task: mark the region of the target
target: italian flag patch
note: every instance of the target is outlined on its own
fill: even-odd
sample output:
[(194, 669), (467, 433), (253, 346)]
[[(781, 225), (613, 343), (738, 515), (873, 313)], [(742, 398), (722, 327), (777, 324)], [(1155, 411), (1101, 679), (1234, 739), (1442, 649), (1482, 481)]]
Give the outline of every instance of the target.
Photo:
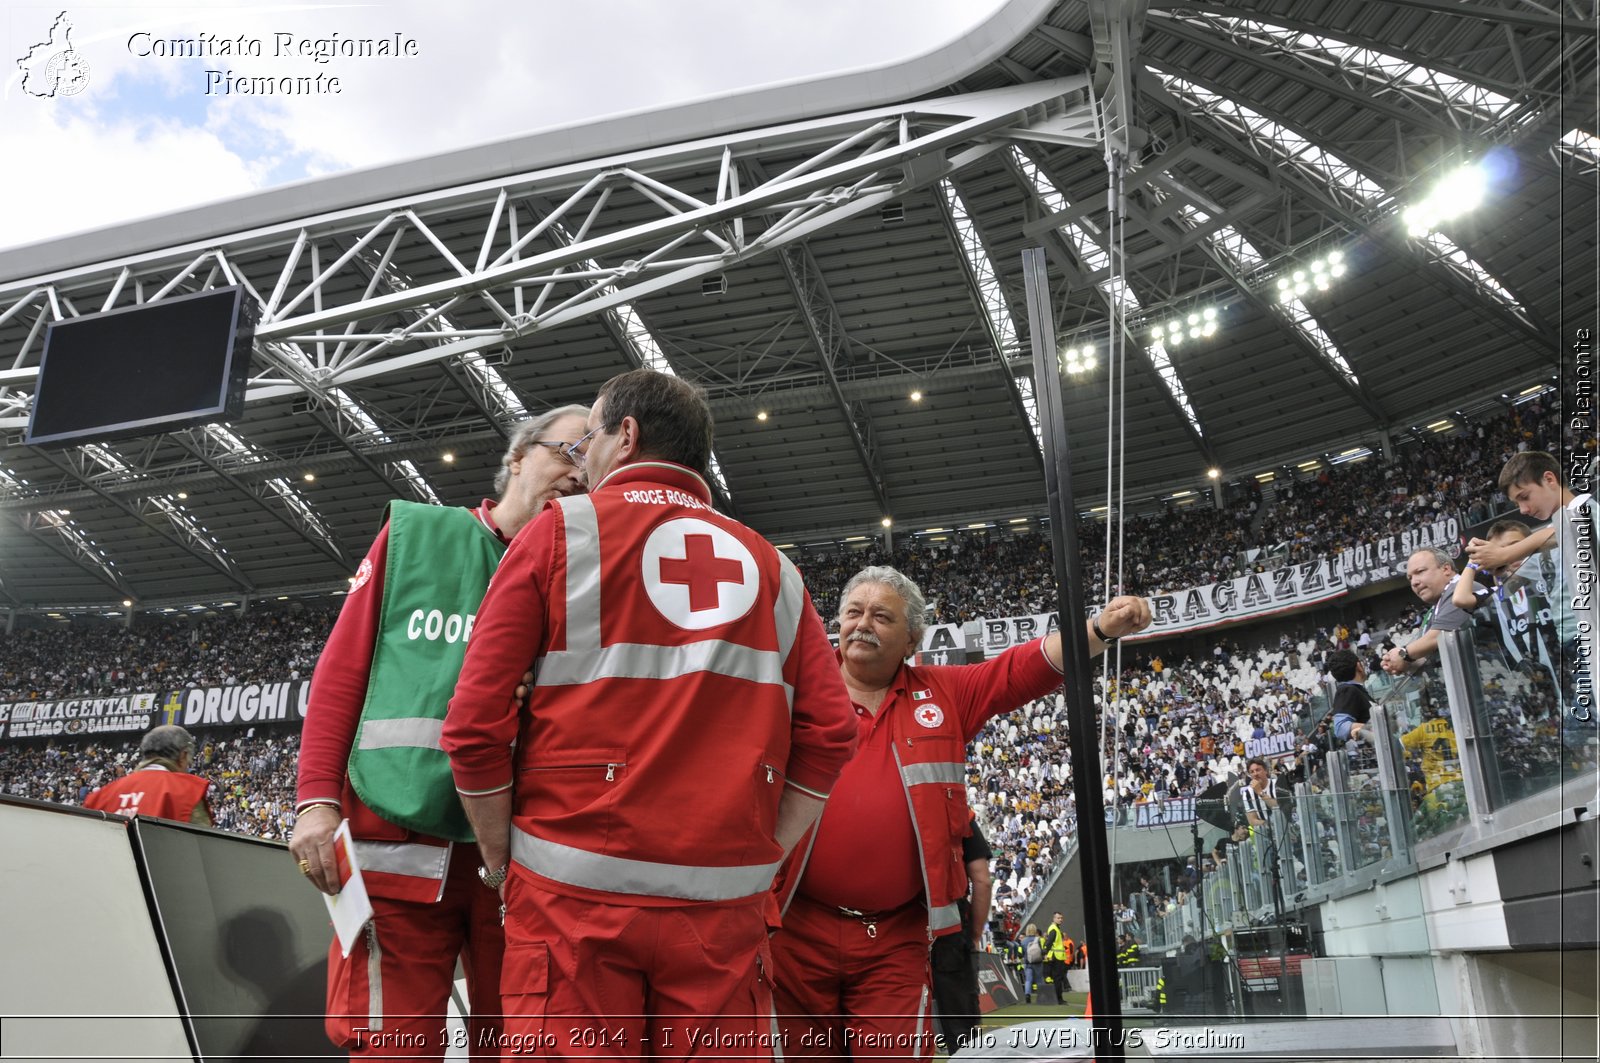
[(930, 700), (933, 696), (930, 689), (925, 689), (911, 692), (911, 696), (914, 701), (919, 701)]

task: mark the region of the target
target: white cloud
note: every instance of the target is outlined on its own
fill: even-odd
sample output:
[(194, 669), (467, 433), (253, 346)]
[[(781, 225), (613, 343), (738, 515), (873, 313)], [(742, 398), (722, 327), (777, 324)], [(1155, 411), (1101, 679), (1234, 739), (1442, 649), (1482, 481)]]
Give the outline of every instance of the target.
[(9, 116), (3, 140), (26, 143), (26, 152), (17, 153), (8, 144), (3, 150), (13, 161), (8, 167), (8, 192), (0, 209), (0, 244), (19, 245), (143, 216), (183, 209), (201, 202), (243, 194), (261, 186), (261, 180), (250, 160), (239, 157), (208, 131), (170, 123), (107, 125), (40, 107), (26, 123)]
[[(828, 72), (893, 61), (937, 47), (987, 16), (1002, 0), (698, 0), (546, 0), (516, 6), (491, 0), (405, 1), (364, 5), (260, 5), (222, 0), (203, 6), (119, 5), (68, 9), (75, 48), (90, 61), (90, 85), (81, 95), (48, 101), (24, 95), (12, 77), (0, 106), (0, 151), (12, 160), (0, 206), (0, 247), (195, 205), (296, 179), (421, 156), (571, 122)], [(303, 38), (413, 38), (420, 54), (409, 58), (334, 58), (327, 63), (273, 54), (280, 32)], [(208, 67), (247, 77), (338, 76), (340, 94), (295, 96), (204, 95)], [(153, 50), (150, 41), (197, 38), (261, 40), (262, 55), (184, 59), (132, 53)], [(1, 59), (8, 65), (47, 32), (60, 8), (10, 7)], [(151, 35), (129, 48), (133, 33)]]

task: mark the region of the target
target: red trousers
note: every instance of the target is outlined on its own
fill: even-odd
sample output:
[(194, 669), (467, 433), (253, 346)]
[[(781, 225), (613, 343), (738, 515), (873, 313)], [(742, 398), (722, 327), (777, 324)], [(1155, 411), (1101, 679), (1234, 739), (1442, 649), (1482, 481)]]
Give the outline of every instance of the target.
[(772, 1000), (771, 959), (761, 897), (747, 904), (637, 907), (597, 903), (547, 892), (513, 873), (507, 884), (506, 949), (502, 982), (505, 1059), (592, 1057), (666, 1060), (725, 1059), (770, 1060), (779, 1041)]
[[(335, 1045), (350, 1050), (352, 1058), (442, 1060), (448, 1048), (470, 1047), (473, 1060), (500, 1059), (499, 989), (503, 944), (498, 895), (478, 881), (473, 846), (458, 846), (451, 856), (444, 893), (437, 903), (421, 903), (373, 897), (374, 919), (348, 958), (343, 957), (336, 937), (329, 951), (326, 1032)], [(470, 1010), (464, 1044), (445, 1025), (458, 954), (465, 972)]]
[(919, 903), (907, 906), (869, 926), (860, 919), (797, 895), (783, 918), (783, 928), (771, 939), (778, 983), (776, 995), (786, 1054), (792, 1057), (932, 1059), (935, 1033), (930, 1017), (931, 982), (926, 908)]

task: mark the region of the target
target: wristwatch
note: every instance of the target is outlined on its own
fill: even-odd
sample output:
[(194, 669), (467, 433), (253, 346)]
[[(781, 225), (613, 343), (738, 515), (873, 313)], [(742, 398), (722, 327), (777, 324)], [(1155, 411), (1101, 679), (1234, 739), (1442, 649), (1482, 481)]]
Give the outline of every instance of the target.
[(498, 890), (506, 880), (509, 868), (509, 863), (493, 871), (484, 866), (478, 867), (478, 875), (482, 883), (488, 888)]
[(1410, 654), (1406, 646), (1400, 646), (1398, 649), (1399, 656), (1405, 661), (1410, 662), (1414, 662), (1415, 658)]

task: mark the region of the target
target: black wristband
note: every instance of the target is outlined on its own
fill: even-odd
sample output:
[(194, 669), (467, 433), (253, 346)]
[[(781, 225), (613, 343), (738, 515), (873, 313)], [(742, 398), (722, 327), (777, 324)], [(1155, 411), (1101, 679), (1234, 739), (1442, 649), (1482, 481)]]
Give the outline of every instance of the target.
[(1091, 620), (1091, 624), (1092, 630), (1095, 636), (1106, 645), (1110, 645), (1117, 642), (1120, 636), (1109, 636), (1101, 629), (1097, 617)]

